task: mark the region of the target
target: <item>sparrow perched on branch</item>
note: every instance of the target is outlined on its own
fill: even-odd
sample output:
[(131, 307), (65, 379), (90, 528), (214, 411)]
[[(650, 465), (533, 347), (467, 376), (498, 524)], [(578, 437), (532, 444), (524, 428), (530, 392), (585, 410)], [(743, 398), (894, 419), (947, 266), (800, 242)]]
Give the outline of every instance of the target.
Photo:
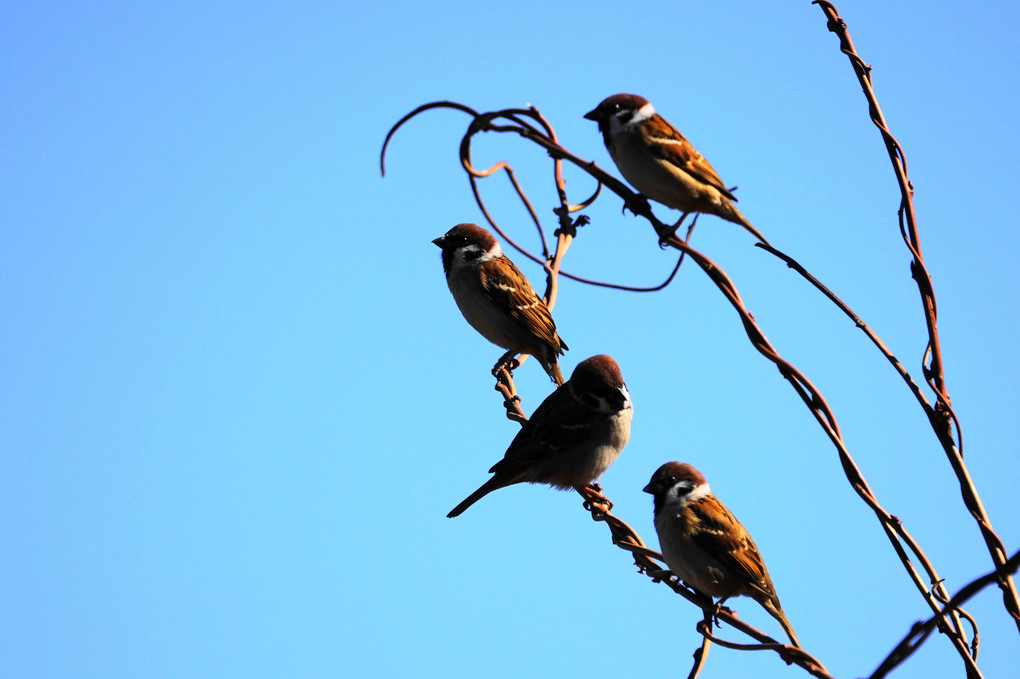
[(488, 470), (495, 475), (451, 511), (447, 517), (455, 517), (490, 492), (517, 483), (545, 483), (559, 489), (576, 489), (580, 492), (598, 479), (618, 456), (628, 441), (633, 410), (631, 400), (617, 363), (608, 355), (596, 355), (582, 361), (575, 368), (569, 380), (558, 388), (541, 403), (514, 438), (502, 459)]
[(513, 262), (504, 255), (496, 239), (486, 230), (474, 224), (463, 223), (455, 226), (444, 235), (431, 241), (442, 249), (441, 259), (449, 288), (463, 316), (485, 339), (509, 351), (497, 364), (497, 370), (517, 354), (530, 354), (536, 358), (557, 386), (564, 383), (556, 358), (569, 348), (559, 336), (548, 308)]
[(750, 596), (780, 623), (793, 645), (799, 647), (795, 633), (783, 611), (771, 580), (754, 541), (732, 513), (716, 498), (702, 474), (688, 463), (667, 462), (658, 469), (643, 490), (654, 496), (654, 521), (663, 557), (671, 572), (693, 588), (709, 596), (726, 598), (737, 595)]
[(673, 230), (692, 212), (712, 214), (742, 226), (762, 242), (768, 242), (743, 216), (733, 204), (737, 200), (708, 162), (677, 129), (656, 112), (652, 104), (637, 94), (616, 94), (605, 99), (584, 117), (597, 123), (607, 150), (624, 178), (644, 196), (683, 213)]

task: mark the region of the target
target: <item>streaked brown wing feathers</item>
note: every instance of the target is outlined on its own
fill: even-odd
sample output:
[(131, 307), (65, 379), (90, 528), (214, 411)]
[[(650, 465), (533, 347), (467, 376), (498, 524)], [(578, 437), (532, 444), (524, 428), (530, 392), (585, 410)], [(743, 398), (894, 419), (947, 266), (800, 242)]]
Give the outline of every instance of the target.
[(660, 142), (651, 146), (656, 156), (666, 161), (699, 180), (714, 187), (731, 200), (736, 200), (724, 184), (714, 169), (708, 162), (673, 125), (659, 115), (647, 122), (651, 126), (649, 130), (652, 137)]
[[(766, 569), (757, 547), (748, 533), (728, 509), (720, 503), (712, 502), (713, 511), (699, 512), (702, 530), (693, 537), (694, 541), (734, 575), (738, 580), (772, 598), (775, 593)], [(708, 497), (698, 502), (708, 502)]]
[(564, 451), (580, 445), (592, 435), (591, 411), (576, 401), (569, 391), (569, 385), (563, 385), (539, 406), (525, 425), (517, 434), (508, 448), (504, 458), (491, 467), (490, 472), (514, 474), (519, 470), (531, 467), (537, 462), (551, 458)]
[(505, 310), (507, 314), (528, 329), (530, 333), (562, 354), (561, 343), (557, 337), (555, 325), (550, 313), (544, 302), (535, 292), (523, 274), (509, 259), (504, 257), (500, 260), (491, 260), (483, 263), (480, 268), (482, 280), (494, 302)]

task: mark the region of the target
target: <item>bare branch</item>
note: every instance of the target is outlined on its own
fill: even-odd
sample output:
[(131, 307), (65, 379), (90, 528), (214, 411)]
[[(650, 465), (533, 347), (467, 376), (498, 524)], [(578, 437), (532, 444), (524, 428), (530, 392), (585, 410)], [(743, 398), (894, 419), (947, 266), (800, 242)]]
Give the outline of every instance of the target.
[[(875, 671), (870, 675), (870, 679), (882, 679), (914, 653), (937, 626), (944, 623), (943, 616), (950, 611), (961, 611), (960, 606), (980, 591), (991, 584), (1001, 580), (1003, 576), (1014, 574), (1020, 567), (1020, 550), (1006, 561), (1002, 569), (998, 569), (976, 579), (959, 590), (946, 604), (941, 612), (924, 621), (917, 621), (904, 638), (883, 661)], [(975, 633), (974, 648), (976, 657), (977, 638)]]
[(936, 321), (937, 313), (933, 286), (923, 261), (913, 206), (913, 189), (908, 177), (905, 155), (900, 145), (890, 132), (880, 108), (871, 81), (871, 69), (856, 53), (845, 23), (829, 0), (814, 0), (813, 4), (818, 4), (826, 16), (828, 29), (839, 37), (841, 50), (849, 59), (867, 100), (871, 119), (882, 135), (900, 189), (901, 199), (898, 214), (901, 234), (912, 255), (911, 273), (919, 288), (929, 338), (922, 365), (926, 381), (937, 397), (934, 408), (926, 407), (930, 422), (960, 483), (964, 503), (978, 525), (997, 572), (1002, 574), (999, 583), (1005, 607), (1020, 631), (1020, 600), (1013, 579), (1005, 570), (1006, 549), (993, 528), (963, 459), (962, 436), (958, 418), (952, 408), (946, 387)]
[[(930, 561), (896, 516), (890, 514), (880, 505), (844, 444), (835, 417), (823, 397), (805, 376), (780, 356), (765, 337), (752, 316), (744, 306), (732, 282), (716, 264), (675, 237), (670, 235), (666, 241), (672, 246), (682, 250), (698, 264), (713, 281), (738, 313), (748, 336), (756, 350), (775, 364), (783, 375), (802, 399), (836, 448), (846, 476), (855, 492), (874, 512), (903, 565), (935, 614), (940, 611), (939, 595), (945, 596), (942, 581)], [(970, 653), (958, 618), (954, 615), (954, 631), (944, 630), (963, 659), (971, 677), (979, 677), (980, 673)], [(912, 559), (916, 559), (927, 575), (931, 586), (931, 591), (913, 566)], [(653, 222), (658, 234), (661, 226)]]
[[(703, 635), (702, 642), (698, 649), (693, 653), (694, 663), (692, 668), (687, 679), (696, 679), (705, 663), (711, 643), (710, 639), (707, 635)], [(707, 612), (703, 621), (707, 624), (711, 625), (711, 616)]]
[[(461, 159), (477, 203), (488, 221), (512, 247), (544, 266), (548, 276), (545, 298), (550, 307), (555, 303), (558, 274), (590, 284), (635, 291), (657, 290), (669, 283), (687, 255), (709, 276), (738, 313), (750, 341), (761, 354), (773, 362), (808, 407), (837, 450), (840, 461), (851, 486), (876, 515), (903, 566), (931, 608), (940, 631), (947, 634), (963, 659), (970, 678), (981, 677), (975, 663), (977, 629), (972, 617), (956, 607), (946, 607), (947, 594), (932, 564), (898, 519), (881, 507), (844, 445), (835, 416), (813, 384), (775, 351), (743, 304), (735, 285), (715, 263), (678, 238), (654, 216), (647, 201), (593, 163), (581, 159), (560, 146), (550, 124), (534, 107), (482, 113), (453, 102), (436, 102), (422, 106), (400, 120), (388, 134), (382, 153), (396, 129), (413, 116), (430, 108), (447, 107), (468, 113), (473, 118), (461, 142)], [(662, 243), (680, 250), (680, 259), (665, 283), (654, 288), (638, 288), (582, 279), (560, 270), (562, 258), (583, 218), (573, 221), (569, 215), (594, 201), (604, 185), (621, 197), (627, 209), (649, 221)], [(952, 437), (953, 426), (959, 438), (959, 425), (945, 393), (934, 323), (934, 296), (922, 263), (913, 222), (912, 204), (901, 150), (885, 129), (871, 91), (868, 69), (854, 53), (842, 22), (830, 19), (829, 28), (841, 34), (841, 43), (864, 84), (874, 118), (886, 137), (905, 198), (900, 210), (901, 229), (916, 261), (912, 267), (924, 300), (931, 341), (925, 359), (931, 358), (931, 367), (925, 367), (925, 378), (939, 398), (933, 407), (899, 361), (869, 327), (852, 310), (794, 260), (766, 243), (757, 245), (786, 262), (822, 292), (860, 327), (903, 379), (929, 417), (961, 480), (965, 501), (978, 522), (995, 559), (997, 545), (1004, 559), (1005, 551), (991, 529)], [(536, 213), (509, 165), (501, 161), (484, 170), (475, 169), (470, 158), (471, 141), (478, 132), (515, 133), (545, 148), (553, 160), (559, 205), (554, 211), (560, 222), (556, 252), (549, 257), (545, 236)], [(515, 244), (490, 216), (479, 191), (477, 180), (504, 170), (539, 232), (543, 255), (541, 259)], [(567, 198), (560, 167), (566, 159), (598, 181), (594, 195), (580, 204), (571, 204)], [(661, 576), (663, 571), (650, 561), (658, 555), (644, 546), (636, 535), (619, 537), (607, 509), (597, 520), (607, 521), (613, 531), (615, 543), (633, 552), (640, 569)], [(500, 374), (496, 389), (504, 395), (508, 418), (524, 422), (509, 373)], [(960, 616), (973, 625), (975, 642), (969, 651)], [(704, 609), (705, 604), (677, 583), (673, 589)], [(1012, 587), (1011, 576), (998, 567), (995, 572), (1005, 590)], [(826, 14), (836, 14), (830, 3), (818, 0)], [(702, 652), (691, 672), (696, 675), (705, 656)], [(950, 615), (952, 629), (945, 624), (944, 614)], [(776, 643), (770, 637), (757, 638), (764, 643)], [(599, 496), (586, 496), (595, 507)], [(926, 577), (915, 568), (915, 561)]]
[[(487, 222), (513, 248), (536, 263), (545, 266), (549, 259), (545, 238), (534, 210), (508, 164), (499, 162), (484, 170), (476, 170), (471, 162), (470, 147), (472, 138), (479, 132), (515, 133), (546, 148), (558, 169), (561, 160), (567, 160), (587, 171), (587, 166), (597, 167), (578, 158), (559, 145), (547, 122), (536, 109), (509, 109), (481, 114), (466, 106), (455, 102), (439, 101), (420, 106), (401, 118), (388, 132), (380, 156), (380, 167), (384, 169), (384, 157), (390, 141), (397, 130), (410, 119), (423, 112), (438, 108), (449, 108), (470, 114), (473, 119), (461, 141), (460, 150), (461, 163), (467, 173), (474, 197)], [(539, 257), (518, 244), (494, 219), (485, 204), (478, 189), (477, 178), (491, 175), (500, 169), (504, 170), (529, 213), (539, 232), (543, 255)], [(604, 183), (618, 193), (618, 188), (631, 193), (621, 181), (599, 169), (602, 178), (608, 180), (599, 184), (594, 195), (579, 205), (566, 203), (562, 180), (557, 169), (557, 186), (561, 196), (561, 205), (555, 211), (560, 220), (560, 231), (565, 228), (566, 215), (580, 209), (593, 201)], [(637, 286), (599, 281), (560, 270), (559, 275), (584, 284), (631, 292), (653, 292), (663, 289), (671, 282), (682, 261), (683, 257), (663, 283), (652, 286)], [(538, 120), (548, 134), (523, 121), (522, 117)], [(497, 125), (494, 121), (501, 118), (511, 121), (511, 125)], [(570, 231), (576, 223), (570, 222)]]

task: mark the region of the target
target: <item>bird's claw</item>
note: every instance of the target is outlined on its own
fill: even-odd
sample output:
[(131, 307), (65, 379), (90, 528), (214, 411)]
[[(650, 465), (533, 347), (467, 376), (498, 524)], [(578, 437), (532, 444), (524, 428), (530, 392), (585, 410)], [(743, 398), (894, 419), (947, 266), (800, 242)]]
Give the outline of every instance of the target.
[(660, 249), (665, 249), (668, 245), (668, 241), (673, 238), (688, 215), (688, 212), (684, 212), (676, 223), (666, 229), (664, 235), (661, 235), (658, 242)]
[(669, 245), (669, 240), (675, 236), (677, 230), (678, 224), (676, 226), (669, 228), (664, 235), (661, 235), (658, 240), (658, 244), (661, 249), (666, 249)]
[(597, 505), (605, 508), (605, 512), (611, 511), (614, 505), (609, 499), (602, 494), (602, 489), (600, 485), (596, 483), (592, 483), (580, 490), (585, 500), (584, 505), (585, 509), (591, 511), (593, 505)]
[(634, 198), (627, 200), (624, 204), (622, 211), (630, 210), (633, 214), (638, 215), (643, 213), (647, 213), (651, 211), (650, 205), (647, 198), (643, 194), (637, 193)]
[(723, 604), (730, 597), (723, 597), (713, 606), (711, 617), (717, 627), (722, 626), (718, 616), (724, 612), (732, 614), (734, 612)]
[(520, 363), (515, 356), (501, 358), (494, 366), (492, 370), (492, 375), (498, 378), (501, 371), (505, 370), (512, 377), (513, 371), (520, 367)]
[(657, 570), (650, 570), (646, 573), (651, 576), (654, 582), (659, 583), (657, 582), (668, 581), (673, 575), (673, 573), (667, 569), (659, 569)]

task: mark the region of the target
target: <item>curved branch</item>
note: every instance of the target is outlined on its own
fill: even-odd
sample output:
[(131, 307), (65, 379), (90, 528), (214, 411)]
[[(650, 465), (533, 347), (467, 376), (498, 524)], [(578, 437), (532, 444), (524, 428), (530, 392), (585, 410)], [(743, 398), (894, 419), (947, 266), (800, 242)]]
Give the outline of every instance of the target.
[[(469, 175), (479, 205), (494, 228), (506, 237), (490, 217), (478, 193), (470, 160), (470, 139), (479, 131), (513, 132), (545, 148), (557, 165), (556, 176), (561, 205), (556, 211), (561, 220), (561, 228), (573, 229), (574, 224), (565, 220), (570, 207), (562, 190), (562, 179), (557, 169), (561, 159), (570, 162), (621, 197), (626, 207), (652, 224), (660, 241), (681, 251), (681, 257), (690, 256), (714, 282), (738, 313), (749, 339), (759, 352), (773, 362), (805, 403), (836, 448), (844, 472), (853, 489), (874, 512), (905, 569), (934, 612), (938, 614), (947, 595), (932, 564), (898, 519), (883, 509), (868, 486), (845, 446), (836, 419), (820, 393), (803, 374), (779, 356), (744, 306), (736, 287), (716, 264), (678, 238), (654, 216), (649, 205), (624, 184), (592, 162), (582, 160), (559, 145), (547, 122), (533, 109), (510, 109), (478, 115), (466, 106), (457, 109), (473, 114), (473, 119), (461, 143), (462, 163)], [(943, 628), (964, 660), (970, 677), (981, 677), (970, 654), (958, 615), (952, 611), (953, 629)], [(930, 590), (911, 561), (915, 559), (927, 577)], [(541, 261), (506, 238), (511, 244), (531, 259)], [(502, 168), (510, 171), (509, 166), (496, 163), (488, 174)], [(860, 325), (864, 325), (846, 306), (842, 307)], [(512, 179), (519, 196), (528, 204), (516, 181)], [(620, 545), (625, 548), (644, 549), (640, 544)], [(419, 107), (418, 111), (448, 103), (440, 103)], [(524, 117), (538, 121), (538, 127), (525, 122)], [(509, 125), (494, 123), (498, 119), (510, 121)], [(882, 347), (881, 342), (874, 337), (877, 346)], [(906, 374), (909, 385), (913, 383)]]
[[(380, 167), (385, 174), (384, 158), (389, 142), (400, 127), (418, 114), (437, 108), (449, 108), (466, 113), (473, 118), (461, 140), (460, 149), (461, 164), (468, 175), (474, 197), (489, 225), (500, 234), (509, 245), (529, 259), (545, 267), (550, 260), (544, 234), (534, 210), (508, 164), (501, 161), (484, 170), (476, 170), (471, 162), (470, 145), (472, 138), (480, 132), (514, 133), (532, 141), (546, 149), (554, 161), (557, 189), (560, 194), (561, 206), (555, 210), (560, 219), (560, 229), (566, 228), (566, 214), (582, 209), (596, 199), (604, 183), (615, 191), (629, 191), (622, 182), (599, 169), (605, 181), (600, 182), (592, 196), (579, 204), (567, 204), (560, 167), (562, 160), (568, 160), (583, 169), (588, 164), (559, 145), (551, 126), (537, 109), (506, 109), (482, 114), (463, 104), (449, 101), (437, 101), (422, 105), (402, 117), (387, 133), (380, 155)], [(537, 228), (542, 245), (542, 257), (537, 256), (521, 246), (498, 225), (486, 207), (478, 189), (476, 179), (490, 176), (501, 169), (505, 171)], [(636, 286), (604, 282), (580, 276), (567, 271), (559, 271), (559, 275), (583, 284), (630, 292), (653, 292), (663, 289), (672, 281), (682, 261), (682, 257), (665, 281), (653, 286)], [(525, 118), (536, 120), (545, 131), (526, 123)], [(511, 121), (511, 125), (497, 125), (494, 121), (501, 119)]]
[[(938, 596), (945, 596), (941, 579), (925, 554), (903, 526), (900, 520), (887, 512), (879, 503), (844, 444), (834, 415), (821, 394), (802, 373), (780, 356), (765, 337), (752, 316), (744, 306), (732, 282), (715, 263), (674, 236), (670, 236), (662, 224), (652, 222), (660, 238), (665, 237), (668, 244), (683, 251), (697, 263), (713, 281), (738, 313), (748, 336), (756, 350), (776, 365), (780, 372), (803, 400), (836, 449), (845, 474), (855, 492), (874, 512), (902, 563), (935, 614), (940, 611)], [(970, 676), (977, 677), (981, 675), (969, 652), (958, 617), (953, 615), (955, 631), (947, 634), (966, 664)], [(930, 591), (913, 566), (911, 558), (916, 559), (927, 574), (931, 587)]]
[[(1006, 561), (1002, 569), (998, 569), (976, 579), (962, 588), (947, 602), (942, 611), (923, 622), (916, 622), (906, 636), (890, 653), (870, 676), (870, 679), (881, 679), (911, 656), (930, 635), (936, 626), (944, 623), (943, 616), (950, 611), (962, 611), (960, 606), (984, 588), (1000, 580), (1005, 575), (1015, 574), (1020, 566), (1020, 550)], [(974, 646), (976, 650), (977, 642), (975, 634)]]
[(477, 117), (478, 113), (471, 108), (457, 102), (447, 101), (438, 101), (425, 104), (418, 107), (404, 116), (395, 124), (391, 127), (386, 136), (380, 154), (380, 167), (381, 175), (385, 177), (385, 156), (388, 145), (395, 132), (406, 122), (412, 118), (425, 111), (437, 108), (448, 108), (461, 111), (473, 116)]
[(1012, 577), (1002, 569), (1006, 562), (1006, 550), (1001, 540), (994, 531), (963, 459), (961, 430), (946, 389), (936, 320), (937, 312), (932, 282), (923, 261), (913, 206), (913, 189), (908, 177), (905, 155), (900, 145), (890, 132), (879, 105), (871, 83), (870, 68), (856, 53), (845, 22), (838, 14), (834, 5), (827, 0), (814, 0), (826, 16), (828, 29), (839, 37), (841, 50), (849, 59), (867, 100), (871, 120), (881, 133), (900, 189), (901, 199), (898, 214), (901, 234), (912, 256), (911, 273), (918, 286), (929, 337), (923, 360), (923, 370), (927, 383), (936, 395), (935, 407), (926, 409), (931, 424), (959, 481), (964, 502), (978, 526), (997, 572), (1003, 573), (999, 582), (1005, 608), (1020, 631), (1020, 599)]

